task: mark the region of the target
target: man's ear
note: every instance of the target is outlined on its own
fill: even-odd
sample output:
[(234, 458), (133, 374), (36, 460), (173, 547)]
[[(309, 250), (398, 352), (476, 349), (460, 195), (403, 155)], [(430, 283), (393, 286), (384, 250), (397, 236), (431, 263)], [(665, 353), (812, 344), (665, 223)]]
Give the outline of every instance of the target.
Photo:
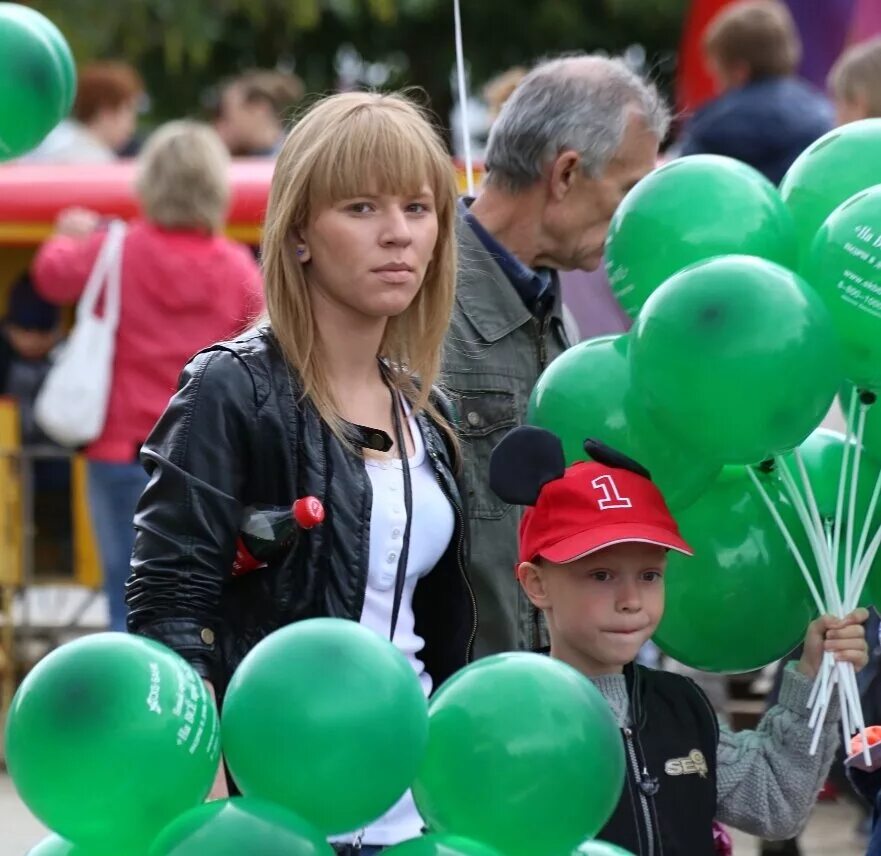
[(549, 607), (549, 601), (542, 571), (539, 567), (531, 562), (522, 562), (517, 569), (517, 576), (522, 588), (533, 605), (541, 610)]
[(561, 202), (573, 187), (581, 167), (581, 155), (573, 149), (565, 149), (560, 152), (552, 163), (549, 176), (549, 194), (554, 201)]

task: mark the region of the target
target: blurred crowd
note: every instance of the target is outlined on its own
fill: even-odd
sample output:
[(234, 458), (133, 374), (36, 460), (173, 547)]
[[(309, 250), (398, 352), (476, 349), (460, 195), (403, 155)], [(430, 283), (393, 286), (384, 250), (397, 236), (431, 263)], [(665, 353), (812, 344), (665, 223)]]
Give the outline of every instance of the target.
[[(100, 439), (89, 447), (89, 501), (105, 573), (112, 629), (125, 629), (123, 591), (133, 544), (132, 519), (137, 501), (148, 481), (137, 454), (177, 385), (179, 371), (193, 353), (252, 324), (265, 310), (256, 251), (224, 237), (230, 192), (228, 170), (230, 158), (276, 158), (299, 107), (309, 100), (304, 84), (294, 73), (272, 69), (252, 69), (218, 83), (191, 117), (166, 123), (143, 135), (150, 118), (150, 98), (138, 70), (121, 61), (98, 61), (81, 67), (72, 114), (19, 163), (96, 165), (136, 157), (140, 219), (128, 224), (121, 273), (124, 295), (108, 418)], [(849, 47), (831, 68), (825, 93), (796, 76), (802, 48), (796, 27), (784, 5), (766, 0), (750, 0), (727, 7), (706, 31), (702, 48), (719, 93), (691, 115), (680, 117), (665, 143), (661, 160), (693, 154), (723, 155), (748, 163), (777, 185), (799, 153), (834, 126), (881, 115), (881, 37)], [(30, 410), (65, 330), (63, 306), (75, 304), (86, 286), (107, 229), (107, 218), (81, 207), (60, 213), (54, 233), (12, 284), (0, 330), (0, 395), (12, 395), (19, 403), (24, 444), (52, 445), (35, 425)], [(593, 271), (576, 270), (560, 275), (567, 330), (571, 341), (627, 330), (631, 320), (616, 302), (602, 265)], [(524, 64), (503, 71), (485, 85), (468, 117), (475, 150), (480, 157), (491, 124), (529, 70)], [(68, 489), (64, 466), (45, 469), (36, 488)], [(704, 682), (721, 713), (725, 708), (725, 680)], [(460, 110), (448, 119), (454, 139), (463, 126)], [(876, 682), (877, 656), (864, 677), (867, 686)], [(648, 645), (642, 655), (647, 662), (658, 664), (658, 653)], [(793, 842), (764, 852), (799, 852)]]

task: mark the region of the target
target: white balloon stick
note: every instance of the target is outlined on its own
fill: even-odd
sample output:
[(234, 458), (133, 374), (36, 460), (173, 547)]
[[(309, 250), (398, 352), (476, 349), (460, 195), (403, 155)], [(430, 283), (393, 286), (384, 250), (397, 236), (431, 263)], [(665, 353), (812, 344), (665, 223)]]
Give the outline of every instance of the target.
[(469, 196), (474, 196), (474, 179), (470, 140), (470, 129), (468, 111), (468, 95), (465, 77), (465, 65), (460, 7), (460, 0), (454, 0), (454, 15), (455, 45), (458, 83), (460, 112), (460, 121), (466, 176), (467, 191)]

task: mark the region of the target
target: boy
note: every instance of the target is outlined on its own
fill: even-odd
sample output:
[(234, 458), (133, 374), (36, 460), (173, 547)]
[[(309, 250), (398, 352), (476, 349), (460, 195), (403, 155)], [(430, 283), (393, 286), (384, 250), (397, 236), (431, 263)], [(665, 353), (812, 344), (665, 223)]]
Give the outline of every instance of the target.
[(710, 23), (703, 40), (703, 48), (708, 68), (721, 94), (700, 108), (686, 128), (681, 153), (685, 155), (704, 153), (728, 156), (743, 161), (761, 172), (774, 184), (779, 183), (789, 166), (804, 149), (832, 127), (832, 108), (821, 94), (795, 76), (801, 55), (801, 44), (796, 27), (786, 6), (776, 0), (743, 0), (725, 7)]
[(504, 501), (528, 506), (521, 521), (518, 578), (529, 599), (545, 614), (551, 640), (550, 655), (569, 664), (591, 679), (607, 700), (624, 736), (628, 774), (622, 799), (599, 837), (640, 854), (711, 856), (714, 852), (712, 826), (715, 818), (753, 834), (777, 839), (791, 836), (804, 824), (830, 765), (838, 737), (835, 712), (830, 711), (817, 755), (810, 757), (807, 698), (824, 650), (833, 651), (837, 659), (862, 668), (868, 659), (862, 624), (869, 615), (862, 608), (841, 621), (825, 616), (809, 625), (801, 661), (785, 675), (778, 705), (764, 717), (757, 731), (734, 733), (721, 727), (703, 693), (687, 678), (634, 665), (638, 650), (652, 635), (663, 615), (666, 556), (668, 549), (692, 555), (665, 503), (646, 470), (626, 457), (592, 440), (584, 446), (594, 460), (565, 467), (561, 443), (556, 436), (539, 428), (523, 427), (511, 431), (492, 453), (489, 483)]

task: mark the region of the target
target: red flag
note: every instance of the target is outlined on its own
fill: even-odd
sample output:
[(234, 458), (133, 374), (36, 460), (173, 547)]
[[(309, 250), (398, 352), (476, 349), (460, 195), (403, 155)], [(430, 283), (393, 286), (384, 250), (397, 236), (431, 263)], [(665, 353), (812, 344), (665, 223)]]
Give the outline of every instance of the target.
[(736, 0), (693, 0), (687, 16), (680, 48), (676, 86), (677, 110), (691, 112), (704, 102), (716, 94), (715, 86), (706, 68), (701, 47), (701, 40), (706, 27), (719, 11)]

